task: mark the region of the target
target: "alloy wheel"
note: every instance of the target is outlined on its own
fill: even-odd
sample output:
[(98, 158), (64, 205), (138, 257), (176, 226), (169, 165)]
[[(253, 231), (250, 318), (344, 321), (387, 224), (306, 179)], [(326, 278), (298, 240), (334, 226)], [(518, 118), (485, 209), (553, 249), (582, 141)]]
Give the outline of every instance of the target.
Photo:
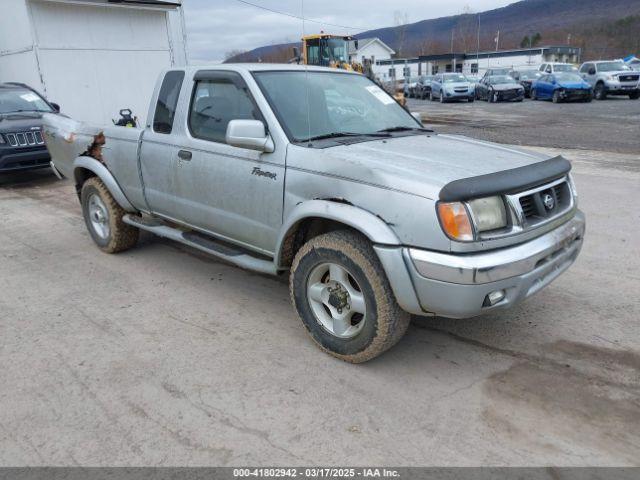
[(363, 292), (354, 277), (343, 266), (333, 263), (322, 263), (312, 270), (307, 282), (307, 295), (310, 307), (318, 323), (327, 331), (337, 337), (345, 339), (352, 338), (359, 334), (366, 322), (366, 304)]

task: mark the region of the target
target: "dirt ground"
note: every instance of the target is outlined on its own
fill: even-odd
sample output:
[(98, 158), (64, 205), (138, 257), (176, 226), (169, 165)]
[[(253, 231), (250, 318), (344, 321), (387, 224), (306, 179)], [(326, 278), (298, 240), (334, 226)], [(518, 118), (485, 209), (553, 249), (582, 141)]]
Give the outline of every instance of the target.
[(638, 465), (640, 448), (640, 295), (640, 211), (637, 206), (640, 171), (638, 156), (585, 151), (557, 151), (573, 161), (580, 202), (589, 222), (584, 249), (575, 265), (550, 286), (514, 310), (465, 321), (415, 318), (406, 337), (392, 351), (369, 363), (355, 367), (325, 355), (314, 346), (291, 308), (286, 282), (235, 268), (158, 238), (145, 235), (137, 248), (114, 257), (100, 253), (89, 238), (72, 185), (45, 172), (0, 176), (0, 466), (49, 465), (381, 465), (560, 465)]

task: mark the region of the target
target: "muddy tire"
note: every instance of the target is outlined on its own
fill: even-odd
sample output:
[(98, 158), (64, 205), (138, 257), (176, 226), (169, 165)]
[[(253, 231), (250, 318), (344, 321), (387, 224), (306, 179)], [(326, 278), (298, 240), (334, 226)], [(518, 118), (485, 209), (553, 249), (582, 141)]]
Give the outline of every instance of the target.
[(124, 223), (122, 219), (126, 212), (119, 206), (101, 180), (97, 177), (92, 177), (83, 184), (81, 192), (81, 202), (84, 220), (92, 239), (103, 252), (112, 254), (128, 250), (136, 245), (139, 235), (138, 229)]
[(295, 308), (311, 337), (322, 350), (342, 360), (353, 363), (361, 363), (375, 358), (396, 344), (406, 332), (410, 322), (410, 315), (403, 311), (397, 303), (385, 273), (369, 241), (359, 233), (343, 230), (325, 234), (314, 238), (304, 245), (295, 256), (290, 275), (290, 295)]

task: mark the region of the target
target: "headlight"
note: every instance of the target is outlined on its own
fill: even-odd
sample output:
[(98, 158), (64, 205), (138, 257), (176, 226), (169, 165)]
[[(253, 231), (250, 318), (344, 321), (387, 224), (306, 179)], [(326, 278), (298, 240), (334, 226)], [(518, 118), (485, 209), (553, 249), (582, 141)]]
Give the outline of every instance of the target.
[(507, 218), (506, 209), (503, 201), (500, 196), (496, 196), (472, 200), (467, 202), (438, 203), (437, 210), (441, 225), (446, 235), (453, 240), (467, 242), (475, 240), (474, 231), (478, 233), (500, 229), (507, 226)]
[(500, 229), (507, 226), (507, 217), (504, 202), (500, 196), (494, 196), (473, 200), (468, 203), (477, 232), (482, 232)]
[(4, 138), (2, 134), (0, 134), (0, 144), (4, 144), (5, 142)]
[(474, 237), (470, 219), (466, 208), (464, 204), (460, 202), (455, 202), (451, 203), (437, 203), (437, 209), (438, 215), (443, 230), (448, 237), (454, 240), (461, 241), (473, 241)]

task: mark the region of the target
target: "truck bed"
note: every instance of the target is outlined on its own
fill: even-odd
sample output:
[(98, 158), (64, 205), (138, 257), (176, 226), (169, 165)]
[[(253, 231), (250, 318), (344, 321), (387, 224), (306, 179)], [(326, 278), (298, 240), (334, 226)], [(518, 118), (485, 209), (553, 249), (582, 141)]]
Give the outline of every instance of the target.
[(113, 125), (99, 126), (55, 115), (46, 114), (43, 118), (43, 136), (55, 167), (64, 177), (74, 180), (75, 160), (81, 156), (89, 156), (104, 165), (112, 174), (131, 203), (135, 205), (144, 205), (144, 200), (138, 166), (138, 156), (140, 141), (143, 133), (143, 129), (123, 127)]

